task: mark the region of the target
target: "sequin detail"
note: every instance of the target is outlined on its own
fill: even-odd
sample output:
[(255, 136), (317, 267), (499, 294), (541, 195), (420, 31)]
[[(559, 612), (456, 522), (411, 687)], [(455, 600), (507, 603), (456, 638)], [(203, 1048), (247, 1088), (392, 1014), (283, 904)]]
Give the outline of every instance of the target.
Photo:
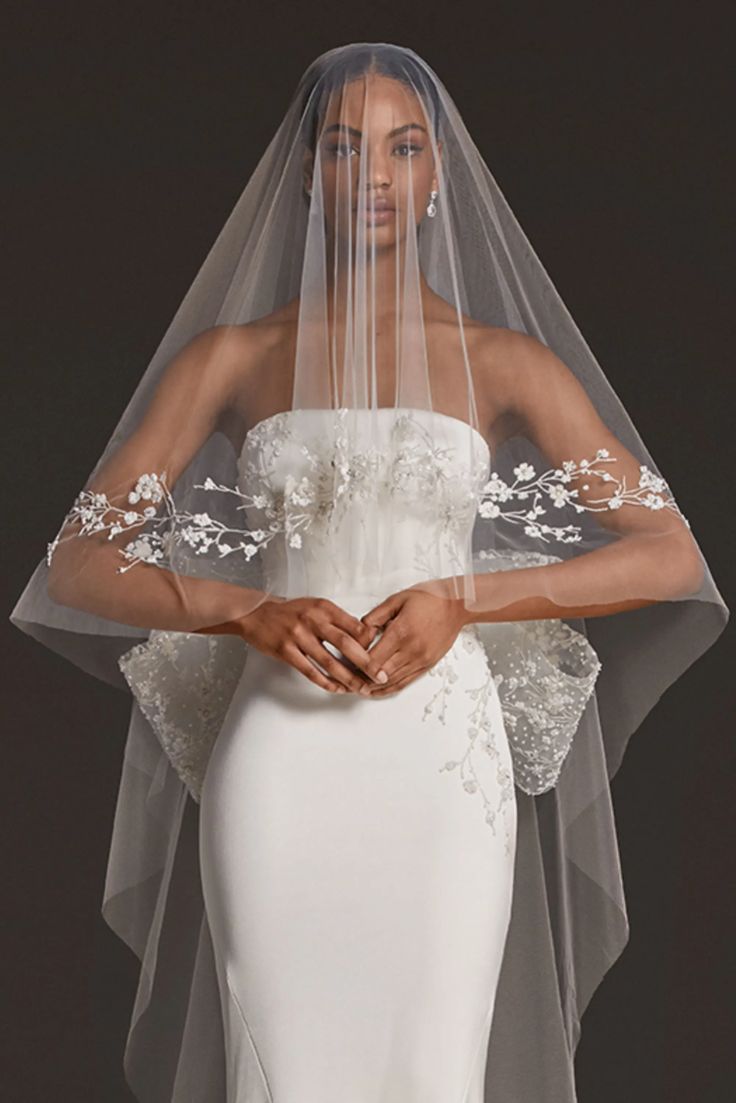
[(154, 631), (147, 642), (136, 645), (121, 657), (119, 665), (140, 707), (178, 776), (187, 787), (195, 801), (199, 802), (210, 755), (245, 664), (248, 648), (240, 638), (164, 631)]
[[(525, 793), (536, 797), (556, 786), (583, 714), (593, 693), (602, 665), (595, 650), (585, 635), (561, 620), (550, 618), (537, 621), (477, 622), (472, 625), (484, 647), (494, 676), (513, 759), (515, 785)], [(560, 558), (549, 553), (512, 551), (481, 551), (485, 571), (502, 571), (560, 563)]]

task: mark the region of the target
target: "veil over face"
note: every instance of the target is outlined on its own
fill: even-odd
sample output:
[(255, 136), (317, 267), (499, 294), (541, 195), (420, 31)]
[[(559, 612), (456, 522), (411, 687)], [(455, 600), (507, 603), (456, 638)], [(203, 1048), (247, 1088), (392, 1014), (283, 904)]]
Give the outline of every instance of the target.
[[(123, 769), (103, 912), (144, 963), (125, 1059), (130, 1080), (146, 1090), (154, 1083), (162, 1045), (175, 1071), (155, 1099), (211, 1102), (221, 1040), (206, 918), (198, 895), (175, 924), (166, 922), (166, 907), (186, 883), (197, 885), (197, 857), (191, 829), (202, 771), (248, 650), (241, 641), (215, 634), (201, 584), (231, 585), (234, 614), (245, 615), (270, 597), (372, 593), (380, 597), (410, 586), (460, 601), (473, 612), (498, 685), (513, 751), (519, 818), (514, 906), (491, 1039), (489, 1100), (575, 1099), (572, 1059), (589, 997), (627, 942), (628, 926), (609, 787), (631, 735), (668, 686), (716, 640), (729, 615), (686, 517), (536, 255), (435, 71), (410, 48), (384, 43), (357, 43), (329, 50), (307, 67), (270, 142), (145, 371), (111, 439), (13, 611), (15, 624), (102, 678), (130, 686), (136, 699)], [(150, 573), (163, 571), (179, 598), (177, 626), (162, 624), (130, 598)], [(150, 1056), (152, 1025), (163, 1000), (189, 1012)], [(350, 527), (350, 567), (336, 573), (330, 551)], [(435, 538), (418, 546), (411, 536), (416, 517), (432, 518)], [(386, 521), (378, 541), (368, 519), (378, 506)], [(575, 607), (599, 612), (571, 619)], [(530, 1037), (539, 1061), (527, 1060)]]

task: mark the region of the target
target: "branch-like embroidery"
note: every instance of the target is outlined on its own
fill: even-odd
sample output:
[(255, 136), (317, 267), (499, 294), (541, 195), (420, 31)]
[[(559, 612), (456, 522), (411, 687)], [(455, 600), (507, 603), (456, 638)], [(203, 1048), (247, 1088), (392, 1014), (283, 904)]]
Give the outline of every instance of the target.
[[(480, 685), (465, 687), (465, 694), (474, 702), (467, 713), (467, 729), (468, 743), (460, 758), (447, 760), (437, 772), (452, 771), (459, 767), (458, 774), (464, 791), (470, 795), (479, 795), (483, 805), (485, 822), (496, 835), (499, 817), (504, 820), (506, 853), (511, 854), (512, 844), (505, 810), (514, 799), (513, 771), (503, 762), (498, 741), (505, 739), (505, 733), (496, 730), (493, 713), (493, 699), (496, 695), (495, 682), (492, 670), (485, 659), (485, 653), (474, 626), (469, 626), (461, 630), (450, 650), (426, 673), (441, 680), (440, 687), (424, 707), (422, 717), (423, 721), (431, 714), (438, 699), (441, 703), (437, 719), (446, 724), (447, 700), (458, 680), (457, 665), (459, 643), (471, 654), (475, 652), (484, 658), (485, 671)], [(494, 796), (489, 795), (477, 771), (474, 756), (480, 749), (495, 763)]]
[[(178, 510), (164, 472), (141, 474), (123, 506), (113, 504), (105, 493), (81, 491), (46, 552), (49, 565), (67, 525), (77, 523), (77, 535), (106, 534), (110, 541), (126, 533), (138, 534), (118, 549), (126, 562), (117, 571), (124, 572), (140, 562), (165, 567), (175, 546), (185, 544), (198, 556), (213, 552), (222, 557), (239, 552), (248, 560), (281, 533), (290, 548), (302, 549), (305, 534), (323, 535), (335, 525), (349, 505), (388, 496), (405, 497), (411, 509), (423, 511), (446, 537), (465, 533), (475, 516), (522, 525), (528, 537), (571, 544), (582, 539), (579, 525), (553, 526), (539, 519), (547, 514), (547, 506), (593, 512), (618, 509), (627, 504), (674, 511), (686, 522), (664, 480), (641, 464), (638, 486), (629, 488), (625, 478), (618, 480), (603, 466), (615, 462), (606, 449), (598, 449), (594, 460), (568, 461), (539, 475), (529, 462), (514, 467), (515, 482), (509, 484), (493, 471), (488, 479), (487, 455), (469, 470), (454, 457), (455, 447), (437, 447), (428, 429), (406, 413), (395, 419), (386, 456), (375, 448), (354, 448), (342, 409), (336, 412), (335, 433), (297, 442), (306, 469), (277, 480), (269, 463), (293, 434), (285, 417), (270, 419), (251, 431), (240, 480), (246, 489), (222, 484), (207, 476), (195, 489), (237, 497), (236, 512), (252, 509), (259, 514), (255, 527), (231, 525), (207, 512)], [(575, 481), (595, 476), (612, 485), (610, 495), (581, 504)], [(528, 502), (523, 508), (513, 508), (513, 502)]]
[[(127, 506), (113, 505), (106, 494), (85, 490), (78, 495), (55, 538), (47, 547), (47, 562), (49, 566), (67, 524), (79, 523), (78, 536), (106, 533), (109, 541), (147, 525), (150, 529), (118, 549), (128, 564), (118, 568), (119, 574), (142, 562), (157, 566), (166, 566), (175, 543), (186, 543), (199, 555), (207, 553), (213, 546), (222, 557), (239, 550), (249, 559), (282, 529), (279, 525), (270, 526), (268, 530), (232, 527), (204, 512), (178, 511), (166, 482), (166, 473), (148, 473), (139, 477), (127, 500)], [(259, 508), (268, 508), (267, 496), (249, 496), (238, 489), (216, 484), (212, 479), (206, 478), (204, 484), (195, 484), (195, 489), (213, 490), (234, 495), (241, 499), (240, 510), (249, 505)], [(301, 490), (294, 480), (288, 494), (295, 501), (300, 501)], [(135, 509), (141, 501), (152, 504)], [(297, 528), (300, 522), (292, 518), (293, 528)], [(300, 539), (297, 533), (291, 533), (294, 540)]]
[(49, 566), (67, 524), (78, 524), (76, 535), (106, 534), (109, 541), (127, 532), (139, 531), (135, 539), (118, 548), (127, 563), (118, 569), (118, 574), (141, 562), (159, 566), (168, 565), (174, 545), (187, 544), (198, 556), (213, 552), (223, 557), (240, 551), (248, 561), (280, 533), (291, 548), (302, 549), (305, 534), (323, 535), (339, 522), (349, 504), (380, 500), (382, 496), (401, 496), (449, 532), (459, 531), (472, 522), (477, 502), (477, 490), (488, 471), (476, 470), (469, 481), (464, 466), (454, 467), (452, 447), (436, 448), (429, 432), (409, 415), (397, 416), (392, 429), (392, 443), (385, 455), (377, 447), (355, 448), (345, 423), (346, 408), (337, 411), (332, 434), (318, 436), (312, 441), (299, 439), (299, 455), (306, 470), (285, 474), (281, 488), (269, 462), (294, 435), (285, 420), (269, 419), (252, 431), (243, 459), (242, 482), (246, 489), (222, 484), (207, 476), (195, 489), (235, 496), (240, 501), (235, 511), (258, 510), (260, 526), (236, 528), (206, 513), (178, 510), (164, 472), (140, 475), (124, 506), (113, 505), (106, 494), (84, 490), (77, 497), (54, 540), (46, 547)]
[[(625, 478), (617, 479), (601, 465), (616, 462), (606, 449), (598, 449), (594, 459), (583, 459), (578, 463), (572, 460), (564, 461), (561, 468), (549, 469), (538, 476), (531, 464), (524, 462), (514, 468), (515, 482), (508, 485), (495, 471), (482, 489), (478, 512), (485, 519), (500, 519), (515, 524), (522, 524), (527, 535), (548, 542), (553, 539), (563, 543), (579, 542), (582, 529), (577, 525), (553, 526), (537, 520), (548, 512), (542, 503), (546, 497), (555, 509), (570, 505), (577, 513), (616, 510), (627, 504), (642, 506), (654, 510), (666, 508), (678, 514), (689, 527), (689, 523), (679, 509), (664, 479), (656, 475), (645, 465), (641, 464), (638, 487), (627, 487)], [(593, 499), (588, 503), (579, 503), (579, 489), (567, 487), (571, 482), (593, 476), (613, 484), (611, 493), (605, 497)], [(531, 505), (518, 510), (502, 508), (502, 503), (512, 500), (525, 501), (531, 498)], [(582, 490), (589, 490), (588, 484), (582, 484)]]

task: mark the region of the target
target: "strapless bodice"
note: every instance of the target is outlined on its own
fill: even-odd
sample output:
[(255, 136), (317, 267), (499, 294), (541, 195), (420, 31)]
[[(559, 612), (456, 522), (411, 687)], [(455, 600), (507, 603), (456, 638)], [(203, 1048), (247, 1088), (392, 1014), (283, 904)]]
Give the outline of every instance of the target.
[(258, 533), (265, 586), (284, 596), (351, 593), (384, 594), (419, 581), (462, 573), (469, 568), (472, 532), (480, 494), (490, 469), (490, 449), (482, 435), (465, 421), (434, 411), (402, 407), (288, 410), (261, 420), (248, 432), (239, 460), (239, 487), (244, 497), (248, 526)]

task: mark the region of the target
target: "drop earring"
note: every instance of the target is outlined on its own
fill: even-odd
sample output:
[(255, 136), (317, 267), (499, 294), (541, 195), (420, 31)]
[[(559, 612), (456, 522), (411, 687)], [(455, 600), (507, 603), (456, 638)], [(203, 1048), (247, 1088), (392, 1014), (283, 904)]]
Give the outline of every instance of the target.
[(429, 218), (434, 218), (437, 212), (437, 207), (435, 201), (439, 194), (437, 190), (432, 190), (430, 194), (430, 201), (427, 207), (427, 214)]

